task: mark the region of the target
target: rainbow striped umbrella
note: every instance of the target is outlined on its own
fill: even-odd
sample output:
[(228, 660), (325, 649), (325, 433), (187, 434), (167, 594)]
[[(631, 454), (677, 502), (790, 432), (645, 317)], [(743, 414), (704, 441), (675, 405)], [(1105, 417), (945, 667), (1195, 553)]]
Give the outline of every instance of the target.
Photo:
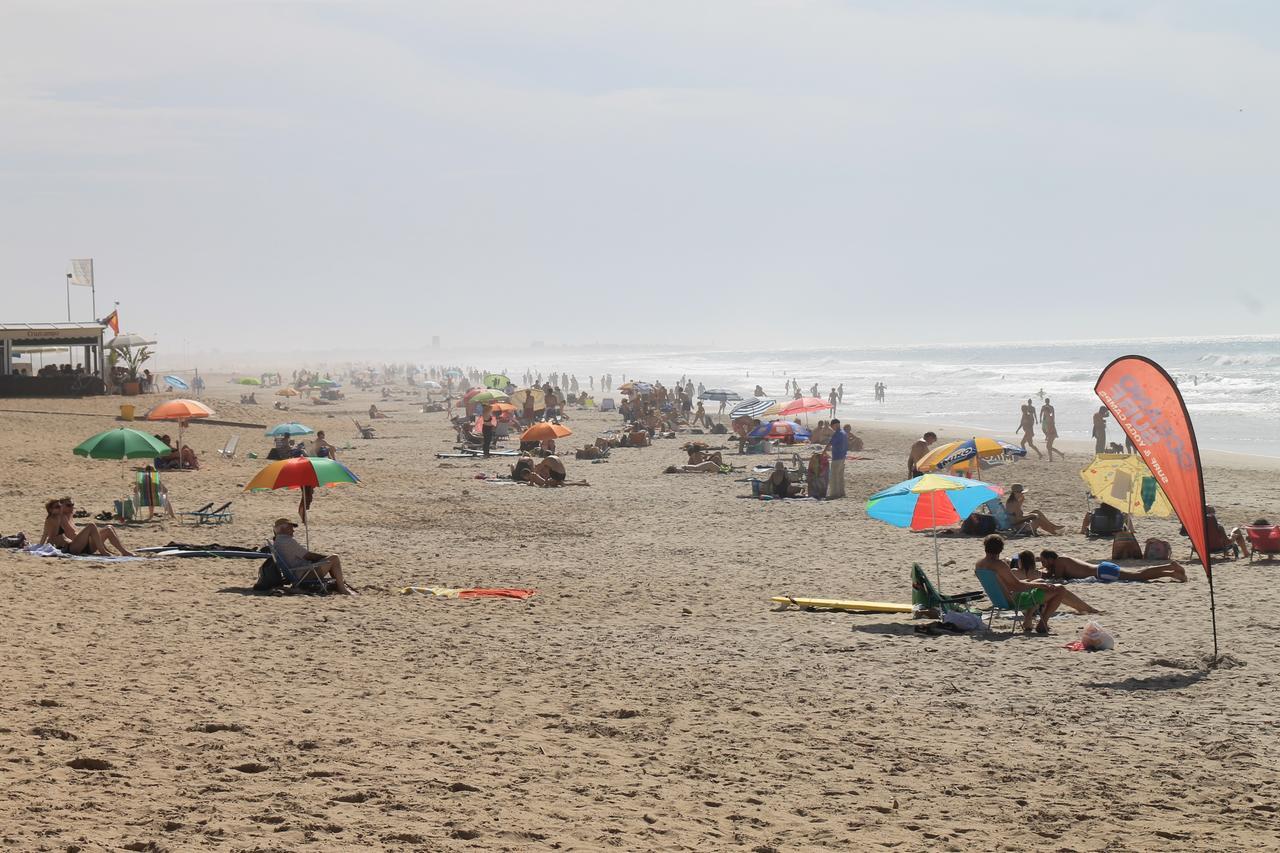
[[(271, 463), (259, 472), (244, 488), (244, 492), (286, 489), (313, 489), (320, 486), (331, 486), (344, 483), (359, 483), (358, 476), (336, 460), (325, 457), (296, 457)], [(303, 496), (299, 511), (306, 525), (307, 545), (309, 549), (309, 511), (309, 491)]]

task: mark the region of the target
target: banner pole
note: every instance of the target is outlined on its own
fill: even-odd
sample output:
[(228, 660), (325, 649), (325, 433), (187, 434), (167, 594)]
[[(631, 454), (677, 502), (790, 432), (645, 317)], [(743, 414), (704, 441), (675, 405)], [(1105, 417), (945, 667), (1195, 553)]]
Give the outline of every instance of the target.
[(1216, 668), (1218, 663), (1219, 654), (1217, 633), (1216, 628), (1216, 610), (1214, 596), (1214, 588), (1212, 575), (1209, 576), (1209, 584), (1211, 611), (1211, 620), (1214, 648), (1213, 659), (1208, 668)]

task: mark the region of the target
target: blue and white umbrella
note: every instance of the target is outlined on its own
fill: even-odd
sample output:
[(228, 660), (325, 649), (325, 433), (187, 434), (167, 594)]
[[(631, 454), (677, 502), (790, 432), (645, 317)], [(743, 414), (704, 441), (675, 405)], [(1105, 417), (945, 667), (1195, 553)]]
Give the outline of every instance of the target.
[(179, 377), (172, 375), (163, 375), (163, 381), (172, 388), (176, 390), (185, 391), (191, 390), (189, 384)]
[(698, 400), (711, 400), (723, 402), (728, 401), (739, 401), (743, 399), (737, 392), (727, 389), (707, 389), (698, 395)]
[(736, 418), (740, 417), (761, 418), (777, 405), (777, 400), (770, 398), (759, 397), (747, 400), (734, 407), (730, 412), (731, 417)]

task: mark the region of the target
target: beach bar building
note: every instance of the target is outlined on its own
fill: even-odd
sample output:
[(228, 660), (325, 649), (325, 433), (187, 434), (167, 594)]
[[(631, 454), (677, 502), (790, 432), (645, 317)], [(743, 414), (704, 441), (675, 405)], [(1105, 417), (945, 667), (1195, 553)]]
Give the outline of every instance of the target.
[[(105, 327), (98, 323), (67, 323), (0, 324), (0, 397), (62, 397), (106, 394), (106, 384), (103, 379), (106, 369), (104, 343)], [(53, 364), (38, 372), (21, 372), (15, 362), (22, 355), (32, 353), (55, 353), (60, 349), (64, 352), (65, 366)]]

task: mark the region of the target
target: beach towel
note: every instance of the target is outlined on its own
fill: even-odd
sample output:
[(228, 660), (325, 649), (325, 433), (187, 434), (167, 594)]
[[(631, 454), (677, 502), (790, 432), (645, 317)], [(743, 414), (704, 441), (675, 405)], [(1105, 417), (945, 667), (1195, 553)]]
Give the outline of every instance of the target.
[(149, 558), (136, 556), (132, 557), (116, 556), (74, 555), (63, 552), (51, 544), (31, 545), (21, 549), (23, 553), (39, 557), (52, 557), (83, 561), (106, 562), (122, 562), (143, 561)]
[(412, 586), (401, 589), (401, 594), (410, 594), (417, 593), (430, 595), (435, 597), (465, 599), (487, 597), (524, 600), (534, 595), (537, 590), (530, 589), (508, 588), (458, 588)]

